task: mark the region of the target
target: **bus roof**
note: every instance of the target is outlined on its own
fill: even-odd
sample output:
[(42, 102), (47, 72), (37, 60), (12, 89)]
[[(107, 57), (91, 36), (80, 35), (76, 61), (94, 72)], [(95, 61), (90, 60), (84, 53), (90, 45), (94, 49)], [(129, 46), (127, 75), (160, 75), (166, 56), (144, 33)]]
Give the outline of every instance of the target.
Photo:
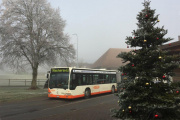
[(87, 68), (83, 68), (69, 67), (53, 67), (50, 69), (57, 68), (69, 68), (71, 70), (82, 70), (95, 71), (104, 71), (113, 72), (117, 72), (117, 70), (111, 70), (101, 69), (97, 69)]

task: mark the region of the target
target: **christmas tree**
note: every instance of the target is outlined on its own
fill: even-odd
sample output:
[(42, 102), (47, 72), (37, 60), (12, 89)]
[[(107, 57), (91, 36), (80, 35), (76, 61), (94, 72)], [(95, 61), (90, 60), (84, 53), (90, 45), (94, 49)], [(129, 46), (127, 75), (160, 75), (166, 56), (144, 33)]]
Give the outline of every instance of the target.
[(178, 66), (174, 62), (177, 58), (177, 56), (168, 55), (168, 51), (162, 51), (160, 48), (161, 45), (173, 39), (171, 38), (164, 38), (168, 31), (164, 29), (164, 26), (160, 27), (159, 24), (160, 20), (158, 18), (159, 15), (155, 15), (155, 10), (150, 8), (150, 1), (145, 1), (143, 4), (144, 8), (137, 16), (138, 23), (137, 24), (138, 28), (132, 32), (132, 36), (127, 37), (126, 40), (127, 45), (135, 49), (130, 52), (118, 54), (118, 57), (122, 58), (126, 65), (119, 68), (122, 73), (122, 77), (126, 75), (128, 79), (123, 79), (119, 85), (120, 92), (118, 94), (119, 99), (118, 103), (119, 105), (119, 109), (115, 111), (114, 116), (118, 118), (124, 119), (143, 120), (158, 119), (169, 120), (173, 119), (174, 120), (178, 119), (179, 109), (178, 111), (177, 95), (180, 91), (175, 91), (176, 87), (172, 83), (173, 70)]

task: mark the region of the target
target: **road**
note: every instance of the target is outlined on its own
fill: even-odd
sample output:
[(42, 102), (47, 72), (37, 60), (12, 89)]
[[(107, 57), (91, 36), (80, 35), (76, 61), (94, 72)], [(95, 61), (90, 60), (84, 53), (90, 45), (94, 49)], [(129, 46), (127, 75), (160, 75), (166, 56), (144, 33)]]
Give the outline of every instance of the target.
[(114, 120), (111, 116), (111, 114), (110, 109), (115, 108), (117, 108), (117, 101), (118, 101), (117, 97), (112, 94), (104, 94), (102, 95), (94, 96), (88, 99), (86, 99), (82, 98), (73, 100), (55, 99), (50, 99), (44, 96), (45, 97), (40, 97), (33, 99), (28, 100), (19, 102), (0, 104), (0, 120)]

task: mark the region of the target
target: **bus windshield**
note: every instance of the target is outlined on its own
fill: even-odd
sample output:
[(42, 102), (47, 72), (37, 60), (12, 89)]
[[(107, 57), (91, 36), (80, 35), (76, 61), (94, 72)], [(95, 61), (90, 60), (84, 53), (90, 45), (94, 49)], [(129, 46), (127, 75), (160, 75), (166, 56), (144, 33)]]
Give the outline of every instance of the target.
[(67, 89), (68, 87), (68, 85), (69, 73), (52, 73), (50, 76), (49, 87), (50, 89), (55, 88), (60, 88)]

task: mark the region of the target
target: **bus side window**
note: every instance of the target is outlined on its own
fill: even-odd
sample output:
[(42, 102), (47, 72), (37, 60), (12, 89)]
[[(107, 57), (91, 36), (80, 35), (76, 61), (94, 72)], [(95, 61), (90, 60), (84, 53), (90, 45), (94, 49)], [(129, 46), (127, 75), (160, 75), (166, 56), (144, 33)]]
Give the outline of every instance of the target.
[(116, 83), (116, 76), (114, 75), (112, 75), (112, 83)]
[(87, 78), (87, 83), (88, 85), (92, 85), (93, 84), (92, 79), (92, 75), (89, 75), (88, 73)]
[(81, 85), (81, 78), (80, 74), (73, 74), (72, 77), (72, 81), (71, 82), (72, 86), (72, 90), (74, 90), (77, 86)]
[(78, 87), (80, 85), (82, 85), (81, 78), (81, 74), (77, 74), (77, 78), (76, 78), (78, 83)]
[(112, 83), (113, 83), (113, 75), (110, 75), (109, 78), (109, 82)]
[(82, 85), (86, 85), (87, 83), (86, 75), (82, 75)]
[(110, 79), (109, 76), (111, 75), (106, 75), (105, 82), (106, 83), (110, 83)]
[(93, 75), (93, 84), (97, 84), (98, 74), (94, 74), (96, 75)]

